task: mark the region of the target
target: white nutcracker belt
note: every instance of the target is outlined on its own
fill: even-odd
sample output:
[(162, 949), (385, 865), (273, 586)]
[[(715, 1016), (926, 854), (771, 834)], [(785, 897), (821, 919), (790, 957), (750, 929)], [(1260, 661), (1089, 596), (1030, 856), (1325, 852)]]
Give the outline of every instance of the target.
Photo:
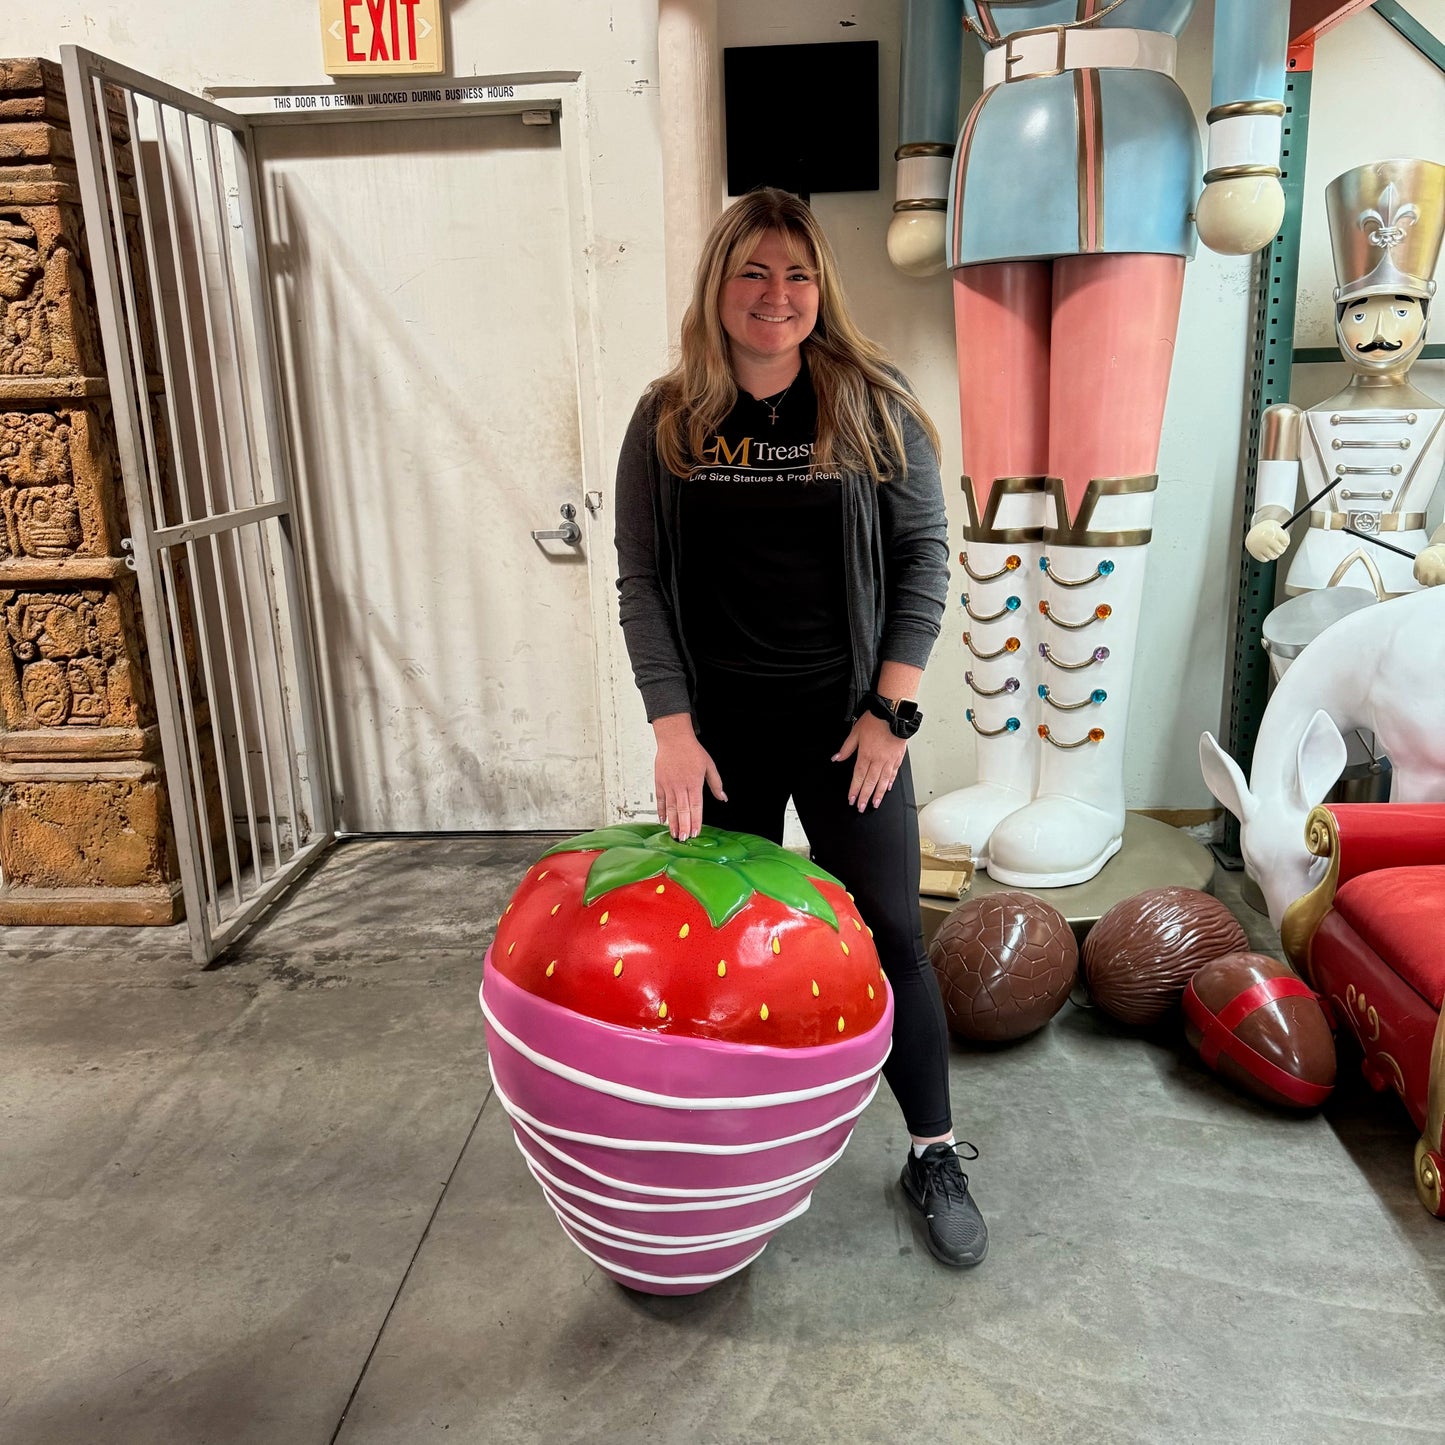
[(1160, 31), (1119, 28), (1070, 28), (1058, 25), (1015, 32), (985, 54), (984, 83), (986, 88), (1024, 80), (1046, 78), (1079, 69), (1140, 69), (1153, 71), (1175, 78), (1178, 43), (1174, 36)]

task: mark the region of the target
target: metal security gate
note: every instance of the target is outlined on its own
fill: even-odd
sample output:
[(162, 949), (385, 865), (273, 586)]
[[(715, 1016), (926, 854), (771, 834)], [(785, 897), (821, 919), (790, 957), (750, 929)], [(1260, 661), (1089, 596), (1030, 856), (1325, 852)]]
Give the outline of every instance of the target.
[(314, 645), (286, 442), (276, 394), (270, 287), (261, 235), (249, 120), (79, 48), (61, 48), (130, 529), (193, 954), (208, 963), (323, 852), (333, 838), (328, 762), (317, 704)]

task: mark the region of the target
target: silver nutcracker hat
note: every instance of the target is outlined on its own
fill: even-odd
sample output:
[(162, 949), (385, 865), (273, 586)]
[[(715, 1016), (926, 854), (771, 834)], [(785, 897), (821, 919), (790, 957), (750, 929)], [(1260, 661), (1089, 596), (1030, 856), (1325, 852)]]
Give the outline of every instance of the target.
[(1434, 275), (1445, 233), (1445, 165), (1417, 159), (1396, 159), (1365, 164), (1336, 177), (1326, 189), (1326, 203), (1337, 282), (1335, 303), (1358, 297), (1387, 294), (1429, 300), (1437, 290)]

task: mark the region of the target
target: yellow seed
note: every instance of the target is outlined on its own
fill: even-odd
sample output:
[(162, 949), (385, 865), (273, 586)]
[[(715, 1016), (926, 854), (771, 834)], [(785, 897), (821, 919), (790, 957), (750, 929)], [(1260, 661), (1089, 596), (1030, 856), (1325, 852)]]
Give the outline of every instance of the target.
[(542, 871), (538, 876), (538, 881), (545, 879), (546, 875), (547, 877), (551, 869), (547, 869)]
[(871, 940), (874, 936), (874, 932), (870, 927), (866, 930)]
[(850, 891), (846, 895), (850, 902), (854, 902), (856, 901), (854, 896)]
[(600, 926), (605, 925), (608, 921), (610, 914), (608, 911), (604, 911), (600, 918), (599, 922)]
[(613, 971), (615, 977), (620, 977), (623, 971), (623, 959), (618, 958), (615, 963)]
[(659, 884), (656, 888), (656, 893), (660, 895), (664, 893), (665, 889), (665, 885)]
[(507, 953), (510, 958), (516, 946), (515, 942), (513, 942), (509, 945)]
[(852, 920), (855, 930), (861, 931), (862, 926), (857, 918)]
[(510, 902), (509, 903), (504, 911), (504, 917), (511, 912), (514, 906), (514, 903)]
[(764, 1021), (768, 1020), (769, 1012), (767, 1005), (763, 1004), (760, 1010), (760, 1018)]
[(679, 930), (678, 937), (681, 939), (685, 939), (688, 935), (690, 931), (690, 924), (684, 923)]
[(775, 936), (772, 940), (772, 950), (775, 955), (780, 953), (781, 948), (779, 939)]
[(837, 1023), (837, 1031), (841, 1033), (845, 1030), (845, 1022), (844, 1018), (840, 1016)]
[(814, 980), (811, 985), (812, 991), (812, 995), (816, 997), (820, 996), (819, 984)]
[(850, 951), (848, 946), (845, 941), (840, 940), (842, 951), (845, 956), (849, 956)]
[(665, 1019), (668, 1011), (665, 1001), (660, 1003), (659, 1008), (659, 1019)]
[(560, 907), (560, 903), (553, 906), (551, 910), (551, 916), (555, 916), (555, 914), (559, 911)]
[(870, 1000), (875, 999), (875, 991), (871, 983), (868, 987), (868, 995)]
[(556, 965), (556, 960), (550, 961), (545, 972), (548, 977), (553, 976)]
[(719, 961), (717, 968), (717, 974), (720, 978), (726, 976), (726, 961)]

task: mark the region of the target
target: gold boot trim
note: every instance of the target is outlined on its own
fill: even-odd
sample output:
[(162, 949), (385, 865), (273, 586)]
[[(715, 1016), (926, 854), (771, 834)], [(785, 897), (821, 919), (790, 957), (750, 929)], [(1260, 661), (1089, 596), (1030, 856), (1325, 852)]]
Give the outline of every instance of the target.
[(974, 611), (971, 606), (969, 594), (963, 593), (962, 604), (966, 613), (972, 620), (983, 623), (995, 622), (1020, 611), (1022, 605), (1020, 597), (1012, 595), (1006, 598), (1004, 606), (993, 614), (981, 614)]
[(974, 710), (970, 708), (965, 711), (965, 718), (980, 736), (992, 738), (1020, 731), (1021, 725), (1020, 720), (1016, 717), (1011, 716), (1006, 719), (1003, 726), (993, 729), (987, 729), (981, 726), (977, 720)]
[(1079, 671), (1106, 660), (1110, 655), (1108, 647), (1099, 647), (1080, 662), (1067, 662), (1055, 657), (1048, 643), (1040, 643), (1038, 649), (1039, 655), (1054, 666), (1066, 671)]
[(1037, 730), (1040, 738), (1061, 750), (1073, 750), (1104, 741), (1105, 733), (1102, 728), (1091, 728), (1083, 737), (1067, 742), (1062, 742), (1055, 738), (1047, 724), (1040, 724)]
[(968, 577), (975, 582), (984, 583), (998, 580), (1019, 569), (1022, 565), (1022, 560), (1016, 553), (1006, 558), (1003, 566), (993, 573), (980, 573), (973, 570), (968, 561), (967, 551), (959, 553), (960, 564)]
[(987, 503), (980, 517), (971, 477), (964, 475), (961, 482), (969, 516), (962, 533), (966, 541), (1011, 545), (1039, 541), (1045, 535), (1042, 526), (1002, 528), (997, 526), (997, 516), (1003, 496), (1046, 492), (1057, 479), (1035, 476), (996, 478), (991, 487)]
[(1073, 631), (1078, 631), (1108, 619), (1112, 614), (1112, 608), (1107, 604), (1101, 604), (1094, 609), (1092, 613), (1077, 621), (1067, 620), (1056, 616), (1047, 600), (1041, 600), (1038, 606), (1039, 613), (1058, 628)]
[(1040, 698), (1051, 707), (1061, 711), (1071, 712), (1102, 704), (1108, 698), (1105, 690), (1101, 688), (1093, 690), (1089, 695), (1076, 702), (1061, 702), (1054, 698), (1049, 687), (1041, 683), (1037, 690)]
[(1006, 639), (1004, 645), (994, 652), (981, 652), (973, 644), (970, 632), (963, 632), (963, 642), (973, 655), (980, 660), (993, 660), (1005, 655), (1019, 652), (1021, 647), (1020, 639), (1011, 636)]
[(1143, 476), (1090, 479), (1076, 519), (1070, 523), (1064, 484), (1060, 478), (1047, 478), (1047, 484), (1058, 526), (1043, 528), (1043, 540), (1050, 544), (1089, 547), (1126, 547), (1147, 545), (1152, 536), (1152, 528), (1111, 531), (1097, 531), (1090, 529), (1094, 514), (1102, 497), (1155, 492), (1158, 482), (1157, 474)]
[(991, 689), (982, 687), (976, 682), (972, 671), (966, 671), (965, 676), (966, 683), (977, 696), (990, 698), (1018, 692), (1021, 685), (1019, 679), (1012, 677), (1007, 678), (1002, 686)]

